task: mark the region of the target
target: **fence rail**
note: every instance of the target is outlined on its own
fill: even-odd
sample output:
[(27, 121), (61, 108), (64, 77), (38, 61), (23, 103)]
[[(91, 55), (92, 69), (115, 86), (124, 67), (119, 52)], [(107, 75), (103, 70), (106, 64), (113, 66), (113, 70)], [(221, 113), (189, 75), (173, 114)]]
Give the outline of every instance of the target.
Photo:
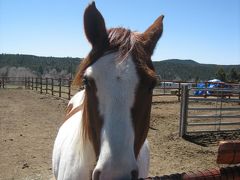
[[(192, 91), (196, 91), (196, 88), (190, 88), (186, 85), (181, 88), (182, 90), (180, 113), (180, 121), (179, 134), (182, 138), (189, 133), (194, 132), (216, 132), (223, 131), (240, 130), (240, 95), (240, 88), (228, 89), (227, 91), (231, 92), (233, 98), (229, 99), (225, 96), (222, 96), (222, 92), (223, 94), (227, 90), (223, 88), (223, 92), (219, 89), (215, 89), (221, 95), (217, 96), (214, 96), (208, 99), (200, 96), (194, 96), (190, 95)], [(202, 90), (206, 91), (209, 89), (204, 89)]]

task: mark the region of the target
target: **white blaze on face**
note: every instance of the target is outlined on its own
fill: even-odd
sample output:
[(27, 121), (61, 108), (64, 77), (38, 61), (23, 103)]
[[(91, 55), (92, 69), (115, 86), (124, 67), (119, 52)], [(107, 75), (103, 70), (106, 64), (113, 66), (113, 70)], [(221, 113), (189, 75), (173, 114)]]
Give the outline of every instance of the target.
[(131, 56), (130, 56), (122, 62), (117, 60), (117, 53), (112, 53), (102, 57), (86, 70), (85, 74), (86, 76), (94, 79), (97, 89), (97, 96), (99, 104), (99, 110), (100, 114), (103, 119), (103, 126), (101, 132), (101, 145), (99, 158), (95, 170), (101, 171), (100, 179), (113, 179), (116, 177), (122, 176), (131, 179), (131, 170), (137, 170), (136, 161), (134, 151), (134, 132), (132, 122), (131, 107), (132, 109), (135, 99), (135, 93), (139, 80), (134, 62)]

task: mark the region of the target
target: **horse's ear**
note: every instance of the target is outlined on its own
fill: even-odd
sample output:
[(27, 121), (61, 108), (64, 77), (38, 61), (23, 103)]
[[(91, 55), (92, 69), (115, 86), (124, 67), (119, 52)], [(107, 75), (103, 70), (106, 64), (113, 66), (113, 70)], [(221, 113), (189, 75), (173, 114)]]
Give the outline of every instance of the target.
[(104, 19), (100, 12), (98, 10), (95, 5), (95, 2), (93, 2), (85, 9), (84, 16), (84, 28), (86, 36), (88, 40), (92, 45), (93, 47), (98, 46), (100, 46), (107, 41), (107, 31), (105, 25)]
[(157, 18), (153, 24), (143, 33), (144, 45), (146, 49), (150, 56), (151, 54), (152, 56), (155, 47), (158, 41), (162, 34), (163, 30), (163, 20), (164, 16), (162, 14), (161, 16)]

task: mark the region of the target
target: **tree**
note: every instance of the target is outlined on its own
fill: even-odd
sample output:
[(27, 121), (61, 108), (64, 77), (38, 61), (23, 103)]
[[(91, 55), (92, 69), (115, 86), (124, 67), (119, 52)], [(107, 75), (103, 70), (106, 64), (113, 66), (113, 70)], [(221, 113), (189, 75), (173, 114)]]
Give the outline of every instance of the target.
[(232, 68), (229, 73), (228, 76), (229, 81), (232, 82), (237, 82), (238, 80), (238, 74), (235, 68)]
[(196, 76), (195, 78), (195, 82), (198, 83), (200, 80), (199, 76)]
[(38, 69), (38, 71), (42, 76), (43, 74), (43, 67), (40, 65)]
[(223, 68), (222, 68), (218, 69), (218, 71), (216, 73), (216, 78), (224, 82), (226, 82), (227, 78), (226, 79), (226, 74)]

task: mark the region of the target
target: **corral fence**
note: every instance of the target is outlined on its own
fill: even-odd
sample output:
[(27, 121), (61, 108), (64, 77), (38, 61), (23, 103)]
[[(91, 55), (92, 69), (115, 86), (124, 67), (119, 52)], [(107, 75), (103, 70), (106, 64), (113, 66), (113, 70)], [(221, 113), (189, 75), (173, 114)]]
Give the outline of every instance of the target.
[(25, 82), (25, 78), (23, 77), (0, 77), (0, 88), (21, 88), (23, 87)]
[[(162, 80), (158, 78), (157, 86), (155, 87), (154, 92), (154, 96), (177, 96), (179, 101), (181, 100), (182, 86), (188, 86), (188, 88), (194, 88), (198, 89), (198, 95), (206, 98), (210, 96), (215, 96), (213, 92), (211, 91), (206, 91), (202, 90), (202, 88), (199, 88), (199, 85), (203, 85), (203, 88), (215, 87), (222, 89), (226, 88), (226, 87), (234, 89), (235, 88), (239, 88), (240, 86), (240, 84), (234, 83), (213, 82), (207, 81), (203, 82), (183, 81), (163, 80)], [(230, 98), (236, 94), (226, 93), (224, 95), (229, 97)], [(220, 94), (216, 94), (217, 96)]]
[[(51, 78), (31, 77), (0, 77), (0, 88), (23, 88), (35, 90), (39, 91), (41, 93), (56, 95), (63, 98), (70, 99), (73, 94), (71, 94), (71, 85), (72, 81), (71, 79), (55, 78)], [(173, 81), (162, 80), (158, 79), (158, 83), (153, 92), (154, 96), (177, 96), (179, 101), (180, 101), (181, 90), (181, 86), (185, 84), (187, 84), (192, 87), (193, 82), (189, 82)]]
[[(211, 132), (232, 131), (240, 131), (240, 85), (236, 84), (234, 87), (232, 84), (230, 88), (196, 88), (191, 88), (186, 85), (182, 86), (181, 99), (180, 116), (180, 120), (179, 133), (180, 137), (193, 133), (207, 133)], [(198, 90), (205, 92), (201, 95), (196, 95)]]
[(186, 85), (190, 87), (196, 87), (198, 83), (197, 82), (189, 81), (182, 81), (166, 80), (160, 79), (158, 75), (157, 77), (157, 84), (155, 88), (154, 87), (154, 91), (153, 95), (156, 96), (176, 96), (178, 97), (178, 101), (180, 101), (181, 95), (181, 87), (184, 85)]
[[(181, 87), (183, 84), (184, 83), (185, 85), (185, 82), (177, 81), (160, 80), (159, 80), (158, 78), (158, 81), (157, 85), (154, 89), (153, 95), (156, 96), (177, 96), (179, 101), (180, 101), (181, 91)], [(192, 84), (192, 82), (189, 82), (189, 84)]]
[[(57, 96), (62, 97), (60, 98), (70, 99), (71, 97), (75, 92), (75, 89), (73, 93), (72, 90), (71, 85), (72, 81), (71, 79), (61, 78), (52, 78), (30, 77), (0, 77), (0, 88), (23, 88), (35, 90), (39, 91), (41, 93), (51, 94)], [(153, 94), (153, 96), (175, 96), (179, 99), (177, 100), (180, 101), (182, 91), (181, 90), (183, 85), (185, 85), (189, 87), (190, 88), (195, 88), (199, 85), (198, 84), (197, 82), (175, 81), (166, 80), (162, 80), (158, 78), (157, 85), (154, 89)], [(204, 82), (206, 88), (210, 85), (208, 84), (215, 84), (211, 82)], [(203, 94), (204, 97), (208, 97), (210, 95), (206, 93)], [(234, 95), (233, 94), (229, 94), (229, 98), (230, 98)], [(231, 84), (232, 87), (232, 85), (237, 85), (235, 84)], [(240, 86), (239, 83), (238, 86)]]
[(30, 77), (0, 77), (0, 88), (13, 88), (24, 89), (22, 88), (28, 89), (35, 90), (41, 93), (50, 94), (54, 96), (57, 96), (61, 98), (70, 99), (72, 95), (71, 86), (72, 81), (71, 79), (57, 78), (42, 78), (34, 77), (36, 78)]

